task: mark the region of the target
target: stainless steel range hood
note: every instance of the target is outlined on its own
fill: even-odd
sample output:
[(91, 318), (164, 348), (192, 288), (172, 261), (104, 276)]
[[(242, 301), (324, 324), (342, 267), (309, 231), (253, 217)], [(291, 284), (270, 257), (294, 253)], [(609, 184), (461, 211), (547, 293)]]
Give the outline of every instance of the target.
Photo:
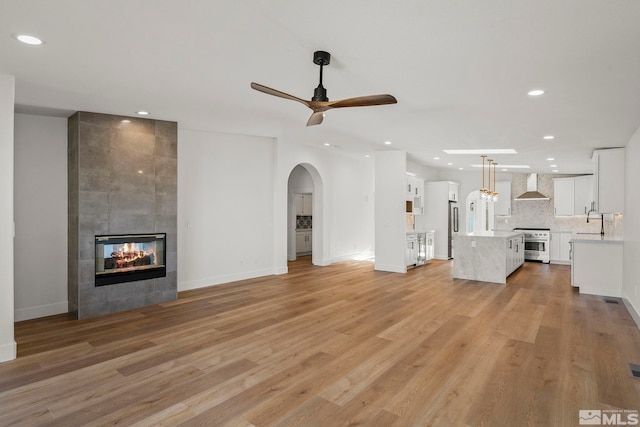
[(544, 195), (537, 191), (537, 174), (533, 173), (527, 177), (527, 191), (513, 200), (537, 201), (544, 200), (550, 200), (550, 198)]

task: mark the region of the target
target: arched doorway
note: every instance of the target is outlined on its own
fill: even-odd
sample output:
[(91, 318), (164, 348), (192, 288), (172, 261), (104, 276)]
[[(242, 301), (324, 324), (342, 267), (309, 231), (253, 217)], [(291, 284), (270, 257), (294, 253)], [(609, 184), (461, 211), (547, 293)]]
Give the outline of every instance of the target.
[(302, 163), (295, 166), (291, 171), (288, 179), (287, 232), (287, 261), (294, 261), (300, 256), (310, 257), (314, 264), (322, 264), (317, 260), (322, 260), (322, 221), (323, 206), (322, 199), (323, 190), (322, 181), (316, 168), (308, 163)]

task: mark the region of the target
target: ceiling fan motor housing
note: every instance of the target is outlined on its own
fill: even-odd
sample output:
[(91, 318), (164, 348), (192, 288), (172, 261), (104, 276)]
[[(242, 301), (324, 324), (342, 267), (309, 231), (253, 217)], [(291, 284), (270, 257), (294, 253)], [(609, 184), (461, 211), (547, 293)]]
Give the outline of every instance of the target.
[(317, 65), (323, 66), (325, 65), (329, 65), (330, 63), (330, 53), (329, 53), (325, 51), (315, 51), (314, 54), (313, 62)]

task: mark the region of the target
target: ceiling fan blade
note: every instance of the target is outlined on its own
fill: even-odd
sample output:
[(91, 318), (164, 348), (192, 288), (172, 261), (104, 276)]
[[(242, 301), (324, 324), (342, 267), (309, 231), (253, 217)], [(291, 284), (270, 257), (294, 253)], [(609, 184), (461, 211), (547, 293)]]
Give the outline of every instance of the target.
[(307, 126), (319, 125), (323, 122), (324, 114), (323, 112), (314, 112), (310, 117), (307, 123)]
[(251, 82), (251, 88), (258, 91), (271, 95), (299, 102), (309, 107), (309, 101), (305, 100), (283, 92), (279, 91), (257, 83)]
[(364, 106), (374, 106), (379, 105), (394, 104), (398, 102), (395, 97), (391, 95), (387, 94), (382, 94), (380, 95), (371, 95), (345, 99), (329, 102), (327, 106), (329, 108), (355, 107)]

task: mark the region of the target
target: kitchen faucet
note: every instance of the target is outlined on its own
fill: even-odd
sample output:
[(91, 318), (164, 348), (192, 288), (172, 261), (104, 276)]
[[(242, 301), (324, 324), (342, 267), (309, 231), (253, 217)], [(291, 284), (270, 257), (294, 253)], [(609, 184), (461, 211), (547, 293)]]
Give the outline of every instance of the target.
[[(604, 214), (601, 214), (601, 226), (600, 235), (603, 236), (604, 236)], [(589, 223), (589, 216), (591, 212), (595, 212), (594, 208), (593, 210), (592, 208), (587, 214), (587, 221), (585, 222)]]

